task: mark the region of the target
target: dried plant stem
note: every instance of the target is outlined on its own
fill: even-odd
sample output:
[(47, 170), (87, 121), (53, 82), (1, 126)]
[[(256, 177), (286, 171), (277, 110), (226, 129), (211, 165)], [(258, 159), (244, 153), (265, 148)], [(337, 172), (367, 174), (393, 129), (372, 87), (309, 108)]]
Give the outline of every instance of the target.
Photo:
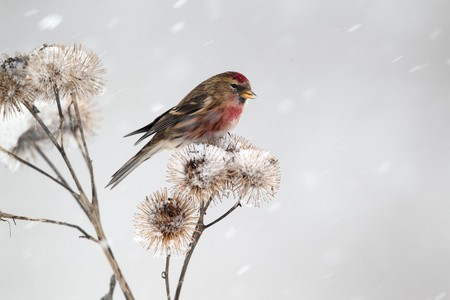
[(60, 185), (67, 190), (76, 198), (77, 198), (78, 194), (77, 194), (72, 190), (71, 190), (69, 186), (62, 182), (57, 179), (41, 169), (33, 164), (25, 160), (24, 160), (11, 152), (1, 147), (0, 146), (0, 151), (1, 151), (15, 159), (20, 162), (37, 171)]
[(88, 166), (91, 182), (92, 198), (92, 202), (87, 204), (89, 208), (89, 217), (94, 227), (99, 240), (99, 244), (103, 251), (114, 273), (115, 277), (119, 284), (127, 300), (133, 300), (134, 297), (125, 279), (109, 244), (101, 224), (97, 194), (95, 185), (92, 161), (90, 157), (83, 128), (76, 95), (72, 93), (72, 98), (76, 114), (76, 116), (84, 151), (81, 151)]
[[(85, 152), (84, 153), (84, 149), (80, 140), (80, 138), (78, 138), (77, 129), (78, 128), (72, 128), (71, 131), (74, 137), (74, 139), (77, 144), (78, 149), (79, 149), (85, 161), (86, 165), (88, 165), (88, 159)], [(70, 104), (68, 108), (68, 112), (69, 118), (72, 120), (74, 118), (70, 110)], [(76, 116), (75, 117), (76, 119)]]
[(241, 206), (239, 199), (229, 210), (217, 219), (209, 224), (205, 225), (204, 227), (205, 229), (208, 228), (213, 225), (217, 223), (226, 217), (231, 213), (238, 207), (242, 207)]
[(87, 202), (87, 206), (89, 207), (89, 218), (94, 227), (99, 240), (99, 243), (114, 273), (115, 277), (119, 284), (127, 300), (132, 300), (134, 297), (113, 254), (112, 250), (106, 238), (100, 219), (98, 200), (96, 191), (92, 161), (90, 157), (83, 129), (81, 118), (77, 101), (76, 95), (72, 93), (72, 98), (76, 114), (76, 116), (84, 151), (81, 151), (85, 157), (85, 160), (88, 166), (91, 181), (92, 199), (91, 203)]
[(27, 140), (35, 149), (39, 154), (46, 162), (54, 172), (57, 176), (60, 181), (67, 186), (69, 186), (66, 181), (62, 175), (56, 167), (51, 161), (41, 148), (42, 147), (39, 147), (35, 141), (31, 139), (27, 139)]
[(108, 243), (100, 221), (99, 216), (95, 211), (91, 210), (91, 215), (94, 214), (91, 221), (94, 226), (96, 233), (98, 237), (99, 244), (112, 268), (117, 281), (118, 281), (126, 299), (129, 300), (133, 300), (135, 299), (126, 281), (110, 247)]
[[(42, 80), (38, 80), (39, 84), (32, 89), (43, 90), (47, 96), (50, 89), (54, 95), (59, 117), (59, 129), (57, 133), (52, 133), (42, 119), (38, 109), (31, 101), (24, 101), (23, 104), (29, 111), (58, 151), (70, 173), (72, 180), (67, 176), (69, 184), (59, 170), (36, 143), (32, 141), (30, 142), (56, 175), (55, 177), (12, 153), (0, 147), (0, 151), (4, 152), (20, 162), (34, 169), (62, 186), (71, 193), (87, 216), (94, 228), (96, 235), (91, 236), (82, 228), (74, 224), (46, 219), (40, 219), (14, 215), (0, 212), (0, 221), (3, 218), (18, 219), (55, 224), (75, 228), (84, 234), (83, 236), (99, 245), (107, 259), (114, 273), (106, 299), (111, 299), (116, 280), (117, 280), (127, 300), (135, 300), (108, 243), (101, 222), (97, 194), (94, 177), (94, 172), (86, 141), (76, 93), (93, 96), (98, 93), (97, 88), (104, 85), (96, 75), (102, 73), (103, 69), (99, 69), (100, 64), (94, 55), (87, 53), (85, 57), (81, 48), (72, 53), (65, 48), (57, 45), (49, 46), (45, 45), (32, 56), (28, 57), (31, 61), (28, 66), (31, 76), (36, 72), (45, 71), (47, 76)], [(92, 192), (90, 200), (86, 194), (75, 170), (66, 152), (64, 145), (65, 123), (65, 103), (60, 97), (60, 88), (63, 96), (70, 90), (77, 91), (71, 95), (77, 121), (76, 126), (71, 129), (76, 139), (81, 153), (88, 167)], [(65, 67), (68, 63), (79, 66), (80, 72), (76, 72), (70, 67)], [(89, 86), (89, 81), (92, 85), (88, 91), (84, 91), (85, 86)], [(70, 187), (69, 183), (76, 186), (73, 191)]]
[(89, 214), (90, 219), (95, 228), (98, 239), (97, 239), (90, 235), (83, 229), (76, 225), (64, 222), (56, 221), (47, 219), (35, 218), (28, 217), (10, 214), (0, 211), (0, 221), (3, 218), (15, 220), (16, 219), (48, 223), (65, 226), (71, 227), (76, 229), (83, 233), (83, 238), (86, 238), (96, 243), (100, 246), (108, 260), (114, 272), (114, 275), (122, 289), (127, 300), (135, 300), (128, 285), (124, 278), (116, 260), (108, 243), (102, 227), (100, 221), (96, 212), (91, 210)]
[[(58, 176), (59, 180), (67, 186), (69, 186), (59, 171), (56, 167), (42, 150), (34, 141), (30, 139), (29, 141), (33, 146), (36, 150), (47, 163), (50, 167), (55, 173)], [(88, 215), (88, 214), (87, 210), (83, 204), (80, 200), (80, 196), (71, 190), (72, 195), (80, 206), (83, 211)]]
[[(87, 201), (87, 198), (85, 197), (83, 189), (79, 180), (73, 168), (72, 167), (71, 163), (66, 154), (64, 148), (60, 146), (53, 135), (49, 130), (38, 114), (38, 110), (33, 104), (23, 103), (30, 112), (50, 139), (54, 145), (60, 153), (66, 165), (69, 170), (74, 181), (81, 196), (80, 199), (82, 201)], [(83, 204), (87, 207), (88, 202)]]
[[(81, 139), (84, 146), (84, 151), (82, 151), (88, 164), (91, 178), (92, 198), (92, 202), (89, 201), (87, 197), (72, 165), (66, 153), (61, 139), (61, 144), (58, 143), (53, 135), (38, 114), (38, 109), (32, 104), (24, 103), (27, 108), (33, 116), (50, 139), (59, 152), (64, 161), (79, 192), (79, 194), (71, 191), (72, 195), (76, 198), (83, 210), (87, 215), (95, 230), (97, 235), (97, 242), (100, 246), (110, 265), (113, 270), (115, 277), (119, 284), (127, 300), (133, 300), (134, 297), (127, 283), (108, 243), (101, 224), (98, 205), (97, 195), (95, 189), (92, 164), (88, 153), (84, 134), (80, 128)], [(63, 118), (59, 99), (59, 95), (56, 87), (54, 87), (55, 97), (58, 104), (58, 109), (60, 112), (60, 118)], [(81, 129), (81, 120), (79, 111), (75, 99), (74, 106), (76, 111), (77, 121)], [(36, 167), (33, 168), (37, 170), (64, 186), (61, 182), (41, 170)], [(62, 121), (60, 121), (60, 129), (62, 134)], [(18, 160), (22, 162), (24, 160)], [(31, 164), (26, 164), (31, 166)]]
[(210, 200), (206, 204), (202, 202), (200, 210), (200, 215), (194, 232), (192, 238), (193, 240), (187, 253), (186, 252), (185, 258), (180, 276), (178, 283), (177, 288), (175, 295), (174, 300), (179, 300), (180, 295), (186, 272), (191, 258), (197, 244), (205, 228), (203, 221), (206, 210), (206, 208), (209, 204)]
[(57, 105), (59, 115), (60, 119), (59, 128), (60, 138), (60, 142), (61, 148), (64, 148), (63, 138), (64, 130), (63, 131), (64, 116), (62, 110), (59, 94), (59, 90), (56, 84), (53, 84), (53, 90), (55, 97)]
[(166, 263), (165, 270), (162, 275), (162, 276), (165, 280), (166, 289), (167, 299), (170, 300), (171, 300), (170, 290), (169, 281), (169, 274), (170, 256), (172, 255), (168, 254), (167, 253), (166, 259)]
[(17, 219), (20, 220), (32, 221), (37, 222), (49, 223), (59, 225), (66, 226), (77, 229), (78, 230), (83, 234), (82, 238), (85, 238), (94, 242), (98, 243), (99, 241), (90, 235), (83, 229), (80, 226), (72, 224), (65, 222), (58, 221), (47, 219), (29, 217), (16, 215), (11, 214), (0, 211), (0, 220), (2, 220), (2, 218), (12, 219), (13, 221)]
[[(194, 232), (192, 238), (193, 240), (188, 251), (185, 256), (185, 258), (179, 280), (174, 300), (179, 300), (180, 295), (186, 272), (191, 258), (197, 244), (204, 230), (215, 224), (223, 219), (233, 212), (236, 208), (241, 206), (240, 201), (238, 201), (225, 213), (217, 219), (209, 224), (204, 226), (204, 216), (208, 207), (209, 207), (211, 200), (210, 198), (206, 203), (202, 202), (200, 210), (200, 216), (198, 221)], [(168, 289), (168, 282), (167, 284), (166, 284)], [(166, 270), (168, 267), (166, 265)]]
[(94, 177), (94, 172), (93, 168), (92, 161), (90, 158), (85, 136), (82, 122), (77, 100), (77, 95), (73, 92), (72, 97), (72, 98), (76, 114), (78, 124), (78, 128), (80, 132), (81, 137), (84, 151), (81, 151), (83, 154), (88, 167), (91, 181), (92, 197), (92, 203), (98, 210), (98, 201), (97, 194)]

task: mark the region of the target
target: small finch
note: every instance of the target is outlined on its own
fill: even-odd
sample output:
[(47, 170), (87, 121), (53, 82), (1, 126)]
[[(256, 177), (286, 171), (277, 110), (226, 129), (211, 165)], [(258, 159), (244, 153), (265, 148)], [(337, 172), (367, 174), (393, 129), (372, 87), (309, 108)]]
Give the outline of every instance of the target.
[(152, 139), (133, 157), (129, 160), (114, 174), (107, 187), (112, 185), (111, 189), (117, 185), (137, 167), (156, 153), (164, 149), (171, 150), (188, 143), (206, 141), (214, 141), (221, 137), (236, 126), (247, 100), (256, 96), (251, 89), (250, 83), (244, 75), (236, 72), (226, 72), (214, 76), (201, 83), (182, 99), (180, 103), (162, 114), (149, 124), (125, 136), (143, 133), (145, 134), (136, 141), (135, 145), (148, 137), (154, 135)]

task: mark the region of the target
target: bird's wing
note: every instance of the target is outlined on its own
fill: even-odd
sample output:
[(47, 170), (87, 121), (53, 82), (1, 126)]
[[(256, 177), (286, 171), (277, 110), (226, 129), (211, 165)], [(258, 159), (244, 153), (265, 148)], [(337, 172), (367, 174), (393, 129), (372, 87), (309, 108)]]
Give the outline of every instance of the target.
[(189, 101), (182, 101), (176, 106), (168, 110), (155, 119), (153, 122), (137, 130), (125, 135), (125, 137), (141, 133), (146, 133), (136, 141), (135, 145), (136, 145), (146, 138), (171, 126), (177, 123), (181, 120), (198, 113), (202, 111), (207, 106), (210, 101), (210, 97), (203, 95), (199, 95), (194, 98), (190, 98)]

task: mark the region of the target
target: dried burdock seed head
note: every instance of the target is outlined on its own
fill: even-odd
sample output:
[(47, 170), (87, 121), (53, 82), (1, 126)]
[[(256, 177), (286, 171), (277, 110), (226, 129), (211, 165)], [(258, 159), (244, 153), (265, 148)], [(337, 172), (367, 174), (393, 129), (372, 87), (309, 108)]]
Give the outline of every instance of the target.
[(75, 55), (77, 62), (76, 67), (74, 70), (78, 79), (80, 80), (79, 84), (76, 90), (80, 96), (88, 99), (93, 97), (99, 95), (103, 94), (106, 90), (106, 85), (105, 81), (101, 77), (106, 71), (103, 67), (101, 61), (97, 55), (91, 50), (84, 47), (80, 45), (75, 45), (71, 48), (74, 57)]
[(192, 198), (196, 204), (209, 200), (210, 198), (215, 201), (220, 200), (227, 185), (227, 155), (224, 150), (213, 145), (203, 144), (190, 144), (177, 150), (169, 161), (168, 168), (168, 182), (173, 184), (172, 188), (174, 193), (187, 198)]
[(251, 147), (251, 143), (246, 139), (244, 137), (229, 133), (228, 133), (221, 138), (213, 142), (213, 144), (229, 153), (233, 153), (238, 152), (242, 149), (248, 149)]
[(252, 205), (259, 206), (262, 201), (267, 202), (272, 199), (279, 188), (280, 180), (280, 170), (278, 161), (270, 152), (254, 147), (236, 152), (233, 166), (232, 179), (232, 185), (234, 191), (243, 203)]
[(31, 102), (31, 97), (29, 91), (24, 84), (20, 81), (15, 80), (7, 74), (0, 73), (0, 112), (4, 120), (18, 113), (22, 112), (24, 108), (22, 104), (25, 102)]
[(197, 210), (194, 206), (192, 202), (184, 198), (177, 197), (169, 198), (167, 193), (167, 189), (165, 188), (160, 191), (157, 191), (138, 206), (140, 212), (135, 214), (134, 222), (136, 235), (138, 239), (147, 249), (153, 248), (156, 255), (167, 254), (175, 255), (183, 254), (188, 248), (192, 238), (198, 218), (196, 215)]
[(10, 57), (5, 54), (3, 54), (3, 59), (0, 60), (0, 69), (4, 72), (11, 74), (12, 76), (16, 76), (20, 78), (24, 78), (24, 73), (23, 73), (28, 64), (28, 59), (29, 59), (28, 55), (23, 54), (19, 53), (16, 53), (14, 57)]
[(20, 113), (24, 110), (23, 104), (32, 102), (34, 96), (28, 84), (24, 78), (23, 71), (27, 62), (27, 57), (16, 53), (16, 57), (10, 57), (4, 56), (4, 59), (0, 61), (0, 113), (3, 117), (4, 120), (18, 113)]
[(56, 87), (61, 95), (65, 95), (73, 92), (85, 98), (91, 98), (104, 92), (105, 88), (105, 84), (100, 75), (105, 73), (100, 60), (91, 50), (86, 49), (79, 45), (70, 47), (54, 44), (52, 45), (44, 45), (36, 49), (30, 54), (27, 70), (27, 78), (32, 86), (37, 90), (43, 92), (48, 99), (55, 99), (54, 94), (54, 87)]

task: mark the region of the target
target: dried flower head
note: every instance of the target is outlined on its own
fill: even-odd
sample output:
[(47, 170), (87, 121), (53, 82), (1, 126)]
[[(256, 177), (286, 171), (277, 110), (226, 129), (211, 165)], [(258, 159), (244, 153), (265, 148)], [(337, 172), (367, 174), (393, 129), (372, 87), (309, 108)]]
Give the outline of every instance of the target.
[(251, 148), (242, 150), (236, 153), (233, 168), (232, 184), (234, 192), (238, 195), (241, 201), (247, 204), (251, 204), (258, 207), (262, 201), (268, 202), (275, 194), (279, 187), (280, 181), (280, 170), (278, 160), (269, 152), (252, 146)]
[(75, 45), (71, 47), (56, 44), (48, 45), (44, 44), (43, 46), (36, 49), (30, 54), (27, 70), (27, 77), (31, 85), (37, 90), (43, 92), (48, 99), (55, 99), (54, 94), (54, 88), (56, 87), (61, 95), (66, 95), (73, 92), (86, 98), (91, 98), (104, 92), (105, 84), (100, 75), (105, 73), (100, 60), (93, 52), (79, 45)]
[(1, 59), (0, 62), (0, 68), (1, 68), (3, 72), (9, 73), (11, 75), (15, 77), (19, 77), (20, 80), (24, 77), (24, 73), (23, 72), (27, 66), (29, 57), (26, 55), (20, 53), (16, 53), (14, 57), (10, 57), (4, 53), (2, 61)]
[(136, 235), (146, 249), (153, 248), (156, 254), (162, 254), (166, 253), (175, 254), (182, 254), (188, 249), (198, 219), (196, 215), (197, 210), (191, 201), (178, 197), (168, 198), (167, 189), (165, 188), (160, 191), (157, 191), (138, 206), (140, 212), (135, 214), (134, 222)]
[(28, 57), (16, 53), (16, 57), (9, 57), (5, 56), (3, 60), (0, 60), (0, 112), (3, 116), (3, 120), (15, 114), (22, 112), (24, 103), (31, 103), (33, 99), (33, 94), (25, 78), (23, 70), (26, 68)]
[(228, 133), (219, 139), (213, 142), (213, 144), (229, 153), (233, 153), (238, 152), (242, 149), (248, 149), (251, 147), (251, 143), (248, 140), (241, 136), (239, 136), (235, 134)]
[(173, 183), (173, 192), (187, 198), (192, 198), (198, 204), (211, 198), (213, 200), (220, 200), (225, 189), (226, 189), (228, 180), (227, 173), (227, 156), (224, 150), (213, 145), (203, 144), (190, 144), (177, 150), (169, 161), (168, 168), (168, 182)]

